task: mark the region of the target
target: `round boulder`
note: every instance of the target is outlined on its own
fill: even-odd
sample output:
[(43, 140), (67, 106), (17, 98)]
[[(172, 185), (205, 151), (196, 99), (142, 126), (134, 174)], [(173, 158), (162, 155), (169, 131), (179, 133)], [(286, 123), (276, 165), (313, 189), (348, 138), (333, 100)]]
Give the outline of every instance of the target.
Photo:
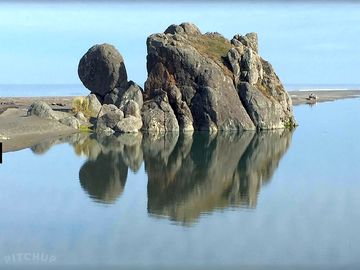
[(80, 128), (80, 124), (79, 120), (75, 117), (74, 116), (70, 116), (59, 120), (59, 122), (70, 127), (75, 128), (73, 129), (78, 129)]
[(100, 45), (95, 45), (89, 49), (85, 55), (80, 60), (78, 68), (78, 74), (80, 79), (86, 88), (87, 88), (93, 93), (95, 93), (103, 97), (104, 96), (116, 87), (126, 85), (127, 83), (127, 74), (123, 58), (114, 46), (107, 44), (102, 44)]
[(55, 120), (59, 120), (59, 118), (56, 114), (48, 104), (42, 101), (36, 101), (32, 104), (31, 104), (27, 112), (27, 114), (28, 116), (33, 115), (43, 118)]

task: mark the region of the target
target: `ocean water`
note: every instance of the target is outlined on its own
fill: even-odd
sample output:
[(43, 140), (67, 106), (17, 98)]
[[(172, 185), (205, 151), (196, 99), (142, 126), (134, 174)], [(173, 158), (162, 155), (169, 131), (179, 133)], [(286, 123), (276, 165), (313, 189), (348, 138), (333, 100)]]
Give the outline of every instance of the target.
[[(80, 84), (48, 84), (50, 85), (42, 84), (37, 85), (33, 84), (0, 84), (0, 97), (26, 97), (57, 96), (83, 96), (89, 94), (89, 90)], [(360, 85), (356, 84), (337, 84), (339, 85), (331, 84), (285, 84), (284, 86), (288, 91), (301, 90), (360, 90)]]
[(285, 84), (285, 89), (288, 91), (292, 91), (296, 90), (305, 91), (318, 90), (316, 91), (333, 90), (360, 90), (360, 85), (358, 84)]
[(40, 85), (32, 84), (0, 84), (0, 97), (30, 97), (53, 96), (81, 96), (88, 95), (89, 91), (83, 85), (79, 84), (38, 84)]
[(360, 264), (360, 210), (360, 169), (358, 156), (360, 152), (358, 124), (360, 120), (360, 98), (318, 104), (314, 106), (301, 105), (293, 108), (299, 125), (294, 131), (248, 132), (242, 134), (224, 133), (210, 136), (204, 133), (186, 134), (171, 133), (161, 137), (137, 134), (117, 137), (99, 137), (83, 134), (47, 141), (24, 150), (4, 154), (0, 170), (0, 211), (2, 215), (0, 222), (0, 266), (43, 267), (102, 269), (113, 267), (117, 269), (337, 269), (356, 269)]

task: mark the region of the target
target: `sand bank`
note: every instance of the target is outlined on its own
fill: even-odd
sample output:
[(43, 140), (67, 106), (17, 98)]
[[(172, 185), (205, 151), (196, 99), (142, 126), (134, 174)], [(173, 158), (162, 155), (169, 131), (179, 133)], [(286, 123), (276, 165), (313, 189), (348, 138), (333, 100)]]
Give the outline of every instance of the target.
[[(308, 104), (312, 104), (320, 102), (325, 102), (339, 100), (337, 99), (355, 98), (360, 97), (360, 90), (331, 90), (327, 91), (289, 91), (289, 93), (292, 99), (293, 105)], [(307, 99), (311, 93), (315, 94), (318, 98), (315, 100), (309, 100)]]
[[(10, 104), (1, 104), (0, 109), (2, 112), (0, 115), (0, 140), (3, 144), (3, 151), (5, 152), (14, 151), (29, 147), (42, 141), (45, 139), (52, 138), (77, 132), (78, 130), (71, 128), (56, 121), (49, 120), (40, 118), (36, 116), (27, 116), (27, 107), (33, 102), (27, 103), (28, 101), (24, 102), (24, 99), (11, 98), (14, 103), (9, 107)], [(63, 108), (66, 106), (53, 105), (58, 106)], [(59, 100), (64, 101), (62, 98)], [(58, 104), (60, 101), (57, 100)]]

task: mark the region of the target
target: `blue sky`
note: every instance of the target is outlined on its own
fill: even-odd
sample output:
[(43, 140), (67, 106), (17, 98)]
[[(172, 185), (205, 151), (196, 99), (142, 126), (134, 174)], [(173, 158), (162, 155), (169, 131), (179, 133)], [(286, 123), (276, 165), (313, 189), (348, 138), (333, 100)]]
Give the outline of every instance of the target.
[(360, 84), (359, 64), (360, 60), (360, 3), (339, 3), (324, 4), (308, 2), (304, 3), (299, 2), (290, 4), (285, 2), (259, 3), (243, 2), (211, 3), (203, 2), (198, 4), (142, 3), (133, 4), (129, 3), (117, 4), (113, 3), (95, 4), (66, 3), (60, 4), (36, 3), (29, 4), (19, 3), (0, 3), (0, 84), (17, 83), (49, 84), (53, 83), (68, 84), (80, 84), (77, 74), (78, 61), (88, 48), (95, 44), (107, 42), (115, 45), (124, 57), (129, 78), (141, 84), (146, 80), (146, 37), (152, 33), (163, 32), (169, 24), (188, 21), (197, 24), (203, 32), (216, 31), (229, 38), (237, 33), (258, 32), (261, 55), (272, 63), (281, 80), (286, 84)]

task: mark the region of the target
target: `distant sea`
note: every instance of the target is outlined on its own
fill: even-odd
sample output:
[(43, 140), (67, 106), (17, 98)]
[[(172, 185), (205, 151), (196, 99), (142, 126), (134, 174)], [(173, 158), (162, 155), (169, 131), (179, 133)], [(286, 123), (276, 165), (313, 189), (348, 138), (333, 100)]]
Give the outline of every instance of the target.
[(86, 95), (90, 92), (83, 85), (79, 84), (0, 84), (0, 97), (25, 97), (48, 96), (81, 96)]
[[(0, 84), (0, 97), (25, 97), (48, 96), (81, 96), (86, 95), (90, 92), (83, 85), (79, 84)], [(316, 91), (323, 90), (360, 90), (360, 84), (340, 84), (336, 85), (332, 84), (285, 84), (285, 88), (289, 91), (299, 90), (303, 91), (310, 90)]]
[(285, 84), (285, 87), (287, 91), (293, 91), (297, 90), (304, 91), (310, 90), (315, 91), (337, 90), (360, 90), (360, 84)]

